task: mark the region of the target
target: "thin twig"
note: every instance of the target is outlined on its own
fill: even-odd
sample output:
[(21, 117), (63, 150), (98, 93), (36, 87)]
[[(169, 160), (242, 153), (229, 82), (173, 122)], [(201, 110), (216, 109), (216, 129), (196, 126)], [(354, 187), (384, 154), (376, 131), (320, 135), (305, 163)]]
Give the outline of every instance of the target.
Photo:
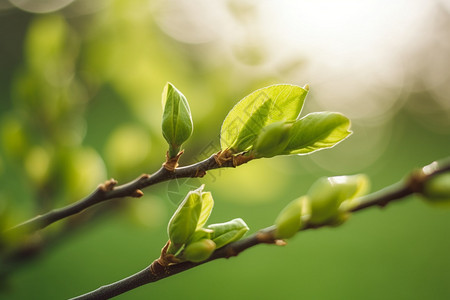
[[(199, 263), (187, 262), (165, 265), (161, 264), (159, 259), (155, 260), (150, 266), (129, 277), (108, 285), (103, 286), (95, 290), (72, 299), (107, 299), (121, 294), (143, 285), (160, 280), (209, 262), (222, 258), (228, 258), (235, 256), (248, 249), (259, 244), (283, 244), (282, 241), (276, 239), (275, 232), (275, 227), (271, 226), (260, 230), (251, 236), (229, 244), (215, 251), (209, 259)], [(354, 212), (374, 206), (378, 206), (383, 207), (392, 202), (400, 200), (415, 193), (421, 193), (426, 182), (438, 174), (450, 171), (450, 164), (448, 161), (445, 165), (430, 167), (434, 164), (425, 167), (419, 171), (412, 172), (407, 180), (399, 182), (381, 190), (357, 199), (358, 204), (349, 211)], [(307, 224), (299, 231), (323, 227), (328, 225), (315, 225)]]
[(233, 160), (229, 160), (218, 162), (216, 153), (208, 158), (195, 164), (174, 169), (172, 172), (163, 167), (153, 174), (149, 175), (145, 174), (134, 180), (120, 186), (116, 186), (117, 182), (113, 179), (109, 180), (104, 183), (99, 185), (90, 195), (74, 203), (62, 208), (56, 209), (42, 215), (39, 215), (16, 226), (8, 230), (7, 233), (12, 233), (23, 232), (27, 233), (42, 229), (51, 224), (57, 221), (76, 214), (92, 206), (105, 201), (116, 198), (129, 197), (139, 197), (143, 195), (141, 189), (166, 181), (178, 178), (195, 177), (203, 177), (208, 170), (226, 167), (235, 167)]
[(43, 255), (48, 254), (48, 250), (50, 250), (54, 247), (69, 239), (76, 233), (76, 231), (87, 225), (87, 220), (103, 218), (115, 211), (119, 210), (123, 206), (121, 202), (111, 202), (110, 205), (101, 207), (94, 208), (89, 214), (78, 215), (64, 223), (57, 231), (45, 233), (40, 231), (35, 232), (19, 243), (12, 248), (3, 249), (0, 255), (1, 256), (0, 263), (0, 283), (11, 275), (11, 273), (24, 266), (32, 260), (39, 258)]

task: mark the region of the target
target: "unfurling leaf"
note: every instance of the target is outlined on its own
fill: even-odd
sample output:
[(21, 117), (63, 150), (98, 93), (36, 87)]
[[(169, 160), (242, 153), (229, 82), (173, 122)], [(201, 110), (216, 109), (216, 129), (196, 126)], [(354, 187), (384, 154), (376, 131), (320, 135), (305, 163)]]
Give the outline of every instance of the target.
[(214, 231), (206, 228), (199, 228), (192, 234), (190, 239), (188, 242), (188, 244), (204, 239), (210, 239), (213, 232)]
[[(203, 192), (204, 184), (197, 189), (189, 192), (186, 197), (179, 206), (170, 220), (168, 226), (168, 232), (170, 243), (166, 252), (173, 255), (182, 260), (188, 260), (198, 262), (207, 259), (214, 249), (222, 247), (231, 242), (238, 240), (248, 231), (248, 227), (242, 219), (237, 219), (224, 223), (210, 225), (204, 228), (213, 208), (214, 202), (210, 192)], [(214, 248), (210, 245), (214, 242)]]
[(276, 220), (275, 223), (276, 228), (275, 235), (277, 239), (286, 239), (290, 238), (296, 234), (302, 227), (303, 223), (309, 219), (311, 211), (310, 206), (310, 202), (307, 196), (303, 196), (292, 201), (281, 211)]
[(348, 137), (352, 133), (350, 130), (350, 120), (342, 114), (333, 112), (317, 112), (315, 113), (311, 113), (298, 120), (293, 125), (290, 134), (289, 142), (281, 154), (308, 154), (323, 149), (329, 148), (334, 146)]
[(273, 102), (271, 99), (268, 99), (252, 113), (252, 117), (248, 119), (244, 125), (238, 135), (234, 144), (231, 149), (235, 153), (241, 152), (246, 150), (250, 148), (257, 138), (258, 137), (257, 133), (261, 131), (263, 126), (267, 122), (269, 115)]
[(253, 151), (256, 158), (264, 157), (269, 158), (281, 154), (289, 142), (290, 130), (293, 124), (291, 123), (281, 121), (274, 123), (270, 124), (264, 127), (257, 139)]
[(214, 204), (214, 203), (211, 192), (203, 192), (201, 193), (202, 201), (202, 206), (196, 229), (200, 229), (201, 228), (205, 225), (212, 211)]
[(213, 230), (213, 233), (211, 234), (211, 238), (216, 244), (217, 249), (222, 247), (232, 242), (240, 239), (249, 229), (247, 225), (241, 218), (239, 218), (223, 223), (207, 225), (207, 229)]
[(186, 246), (186, 247), (183, 251), (182, 255), (184, 259), (185, 260), (193, 262), (200, 262), (205, 260), (209, 258), (216, 248), (216, 244), (210, 239), (202, 239), (200, 240), (192, 243)]
[(201, 194), (204, 186), (202, 185), (201, 187), (188, 193), (186, 197), (179, 206), (170, 220), (168, 226), (168, 233), (171, 244), (169, 249), (172, 254), (179, 250), (190, 238), (195, 231), (199, 220), (202, 208), (202, 198)]
[(337, 224), (345, 220), (349, 210), (355, 205), (358, 204), (353, 200), (367, 193), (369, 188), (369, 179), (363, 174), (356, 174), (358, 175), (346, 176), (340, 176), (325, 178), (321, 178), (312, 185), (307, 194), (311, 202), (311, 216), (309, 222), (318, 225), (326, 224), (333, 225)]
[(186, 97), (170, 83), (167, 83), (162, 94), (162, 101), (164, 109), (162, 123), (162, 129), (163, 135), (169, 145), (169, 155), (171, 159), (176, 156), (180, 150), (182, 145), (190, 136), (193, 130), (193, 124), (190, 109)]
[(292, 121), (296, 120), (300, 113), (307, 93), (307, 89), (292, 85), (282, 84), (280, 85), (274, 85), (257, 90), (244, 98), (234, 106), (225, 119), (222, 125), (220, 142), (222, 150), (230, 149), (233, 153), (237, 153), (249, 150), (265, 126), (280, 121)]

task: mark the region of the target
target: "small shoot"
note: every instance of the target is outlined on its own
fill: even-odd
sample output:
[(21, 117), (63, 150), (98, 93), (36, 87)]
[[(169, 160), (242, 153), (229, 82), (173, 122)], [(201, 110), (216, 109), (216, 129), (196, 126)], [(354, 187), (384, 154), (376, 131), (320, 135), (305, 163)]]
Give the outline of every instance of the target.
[(213, 209), (214, 203), (211, 193), (203, 191), (204, 185), (197, 189), (189, 192), (186, 197), (179, 206), (170, 220), (168, 226), (168, 233), (170, 242), (168, 248), (162, 256), (171, 256), (170, 263), (186, 261), (199, 262), (207, 260), (215, 250), (240, 239), (249, 229), (245, 222), (239, 218), (223, 223), (217, 224), (205, 225)]
[[(319, 112), (311, 113), (302, 118), (299, 117), (309, 90), (307, 85), (303, 87), (285, 84), (279, 84), (266, 87), (256, 91), (244, 98), (233, 107), (223, 122), (221, 130), (221, 151), (218, 155), (219, 161), (233, 159), (233, 165), (237, 165), (256, 158), (268, 158), (280, 155), (290, 155), (294, 154), (305, 155), (316, 151), (333, 147), (351, 135), (350, 120), (342, 114), (333, 112)], [(235, 159), (243, 156), (247, 158)]]
[(179, 157), (182, 145), (191, 135), (193, 131), (193, 123), (190, 109), (186, 97), (177, 89), (171, 83), (167, 83), (163, 91), (162, 98), (163, 111), (162, 126), (162, 133), (169, 146), (168, 155), (168, 160)]

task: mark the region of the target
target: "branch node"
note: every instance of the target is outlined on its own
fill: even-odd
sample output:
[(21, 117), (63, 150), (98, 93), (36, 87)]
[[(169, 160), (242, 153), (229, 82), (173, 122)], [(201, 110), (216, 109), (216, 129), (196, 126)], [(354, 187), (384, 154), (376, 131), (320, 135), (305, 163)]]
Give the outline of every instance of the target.
[(228, 149), (224, 150), (221, 150), (217, 153), (214, 155), (214, 159), (216, 162), (218, 166), (222, 166), (226, 163), (230, 161), (232, 161), (233, 157), (230, 150)]
[(151, 177), (149, 174), (142, 174), (140, 177), (141, 180), (143, 180), (147, 179)]
[(98, 189), (102, 191), (103, 192), (105, 192), (113, 190), (115, 185), (117, 185), (118, 182), (115, 179), (111, 178), (111, 179), (106, 181), (98, 186)]
[(176, 168), (177, 168), (179, 164), (178, 163), (180, 157), (184, 152), (184, 150), (181, 150), (175, 157), (171, 158), (169, 157), (169, 153), (167, 150), (166, 155), (166, 160), (163, 164), (163, 166), (166, 170), (170, 172), (174, 172)]
[(285, 240), (277, 239), (276, 239), (274, 243), (275, 245), (279, 246), (283, 246), (287, 245), (287, 242)]
[(233, 166), (236, 167), (240, 165), (244, 164), (248, 162), (254, 158), (252, 155), (247, 155), (239, 154), (241, 155), (233, 156)]
[(149, 268), (151, 273), (155, 276), (157, 276), (162, 273), (165, 273), (165, 266), (162, 265), (160, 261), (160, 258), (159, 258), (155, 260), (154, 260), (150, 266)]
[(407, 180), (407, 185), (411, 190), (412, 192), (417, 193), (422, 193), (423, 187), (425, 182), (427, 178), (427, 176), (423, 170), (416, 170), (411, 173), (411, 174)]
[(138, 198), (142, 197), (145, 194), (141, 191), (143, 190), (137, 189), (131, 194), (131, 197)]
[(181, 262), (182, 261), (174, 256), (176, 255), (171, 254), (167, 254), (167, 250), (168, 250), (170, 244), (170, 240), (169, 240), (162, 249), (160, 257), (154, 261), (150, 267), (151, 271), (155, 275), (161, 272), (166, 272), (168, 266), (172, 264), (176, 264)]
[(225, 165), (228, 165), (234, 167), (234, 168), (245, 163), (255, 158), (254, 157), (253, 155), (243, 155), (246, 153), (241, 153), (237, 155), (233, 155), (232, 151), (229, 149), (225, 149), (227, 150), (222, 150), (218, 152), (218, 153), (214, 155), (214, 158), (218, 166), (221, 167)]

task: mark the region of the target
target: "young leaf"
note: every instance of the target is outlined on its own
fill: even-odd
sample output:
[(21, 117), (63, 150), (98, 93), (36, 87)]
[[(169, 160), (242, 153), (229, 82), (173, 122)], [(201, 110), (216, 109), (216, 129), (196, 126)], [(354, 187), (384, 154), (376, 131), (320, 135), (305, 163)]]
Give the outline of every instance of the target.
[(191, 237), (187, 243), (188, 244), (198, 241), (202, 239), (210, 239), (213, 232), (213, 230), (205, 228), (198, 228), (191, 236)]
[(213, 233), (211, 234), (211, 238), (216, 244), (217, 249), (222, 247), (232, 242), (240, 239), (249, 229), (245, 222), (240, 218), (239, 218), (223, 223), (207, 225), (207, 229), (213, 230)]
[(307, 92), (307, 89), (292, 85), (282, 84), (280, 85), (274, 85), (257, 90), (244, 98), (234, 106), (225, 119), (222, 125), (220, 142), (222, 150), (229, 149), (236, 153), (248, 150), (251, 145), (265, 126), (278, 121), (292, 121), (296, 120), (302, 109)]
[(342, 114), (333, 112), (318, 112), (314, 113), (311, 113), (296, 121), (291, 128), (289, 142), (282, 154), (305, 154), (332, 147), (339, 143), (353, 133), (350, 130), (350, 120)]
[(200, 215), (198, 221), (197, 228), (195, 229), (199, 229), (203, 227), (206, 223), (210, 215), (214, 205), (214, 203), (211, 192), (202, 192), (201, 194), (202, 202), (202, 206)]
[(170, 220), (168, 226), (168, 232), (169, 238), (171, 242), (171, 251), (176, 251), (185, 243), (190, 239), (191, 235), (195, 232), (201, 212), (202, 204), (202, 200), (201, 193), (203, 188), (203, 184), (201, 187), (196, 190), (189, 192), (186, 197), (179, 206)]
[(258, 135), (263, 128), (268, 119), (270, 110), (272, 106), (273, 100), (269, 99), (256, 109), (251, 118), (249, 118), (242, 128), (237, 137), (234, 145), (232, 146), (233, 152), (237, 153), (249, 149), (253, 142), (257, 139)]
[(181, 149), (181, 145), (189, 138), (193, 130), (193, 124), (190, 109), (186, 97), (170, 83), (167, 83), (162, 94), (162, 102), (164, 109), (162, 123), (162, 129), (163, 135), (169, 145), (169, 154), (170, 158), (175, 157)]

